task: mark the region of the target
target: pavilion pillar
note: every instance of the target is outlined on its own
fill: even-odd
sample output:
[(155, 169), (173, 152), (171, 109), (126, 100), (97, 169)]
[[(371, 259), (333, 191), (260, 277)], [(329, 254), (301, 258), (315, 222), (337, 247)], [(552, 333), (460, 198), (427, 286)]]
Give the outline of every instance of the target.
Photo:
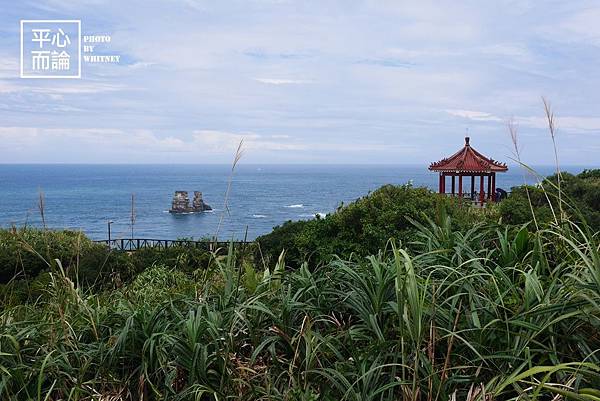
[(443, 176), (441, 172), (439, 175), (439, 194), (443, 194)]
[(446, 177), (444, 173), (441, 173), (441, 182), (442, 194), (445, 194), (446, 192), (446, 187), (445, 189), (446, 181)]
[(492, 174), (489, 174), (488, 177), (487, 184), (488, 182), (487, 191), (488, 191), (487, 195), (487, 199), (490, 199), (491, 201), (492, 186), (492, 182), (491, 184), (492, 178)]
[(471, 175), (471, 181), (470, 192), (470, 196), (469, 196), (471, 200), (474, 200), (474, 195), (476, 193), (475, 186), (475, 176), (473, 175)]
[(459, 175), (458, 186), (459, 198), (462, 198), (463, 194), (462, 181), (462, 175)]
[(496, 173), (494, 172), (493, 171), (491, 178), (492, 182), (492, 185), (491, 198), (494, 203), (496, 200), (496, 194), (495, 177)]
[(452, 194), (454, 197), (455, 193), (455, 175), (452, 175), (451, 182), (452, 180), (451, 186), (452, 184)]
[(484, 195), (485, 197), (484, 190), (484, 175), (480, 175), (480, 193), (479, 200), (482, 206), (483, 206), (484, 200)]

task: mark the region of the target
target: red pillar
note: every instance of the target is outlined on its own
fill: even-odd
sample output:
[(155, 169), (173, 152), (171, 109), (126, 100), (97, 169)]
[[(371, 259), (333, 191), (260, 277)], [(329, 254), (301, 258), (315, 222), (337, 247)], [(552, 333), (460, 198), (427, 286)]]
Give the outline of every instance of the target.
[(491, 177), (492, 181), (492, 186), (491, 197), (492, 201), (496, 202), (496, 194), (495, 177), (495, 172), (493, 172)]
[(462, 198), (463, 191), (462, 188), (462, 175), (459, 175), (459, 181), (458, 186), (459, 198)]
[(473, 174), (471, 177), (470, 195), (469, 197), (473, 200), (474, 194), (475, 192), (476, 194), (475, 187), (475, 177)]
[(444, 173), (442, 173), (441, 176), (442, 192), (444, 195), (446, 191), (445, 185), (446, 183), (446, 178), (444, 177), (446, 177)]
[(480, 177), (480, 202), (482, 206), (484, 202), (484, 195), (485, 197), (484, 190), (484, 177), (482, 174)]
[(443, 192), (443, 181), (442, 183), (443, 178), (442, 173), (440, 173), (439, 178), (439, 194), (442, 194)]
[(455, 175), (452, 175), (452, 194), (454, 197), (455, 193)]

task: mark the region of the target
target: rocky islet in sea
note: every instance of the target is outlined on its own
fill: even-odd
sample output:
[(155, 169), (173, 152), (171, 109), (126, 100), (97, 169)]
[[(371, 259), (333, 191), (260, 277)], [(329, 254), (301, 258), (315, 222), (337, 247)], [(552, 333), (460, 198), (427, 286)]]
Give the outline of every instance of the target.
[(211, 206), (205, 203), (203, 199), (202, 192), (194, 191), (194, 198), (190, 207), (190, 200), (187, 191), (176, 191), (173, 197), (171, 209), (168, 211), (171, 213), (197, 213), (212, 210)]

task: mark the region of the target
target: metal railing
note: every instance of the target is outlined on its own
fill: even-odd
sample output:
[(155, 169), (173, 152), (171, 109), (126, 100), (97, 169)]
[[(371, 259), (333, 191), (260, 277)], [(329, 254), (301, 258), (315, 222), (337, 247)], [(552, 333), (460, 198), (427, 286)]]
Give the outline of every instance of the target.
[[(101, 240), (93, 241), (97, 243), (103, 244), (113, 250), (122, 251), (135, 251), (143, 249), (161, 249), (165, 250), (170, 248), (179, 247), (183, 247), (200, 249), (208, 251), (214, 251), (219, 248), (228, 247), (231, 242), (225, 241), (219, 241), (201, 240), (197, 241), (191, 240), (169, 240), (159, 239), (136, 238), (132, 239), (121, 239)], [(252, 243), (251, 241), (233, 241), (234, 246), (246, 245)]]
[[(469, 200), (476, 203), (480, 202), (480, 195), (479, 193), (475, 193), (471, 194), (465, 191), (462, 195), (462, 199), (467, 200)], [(447, 197), (458, 198), (460, 198), (458, 192), (454, 194), (450, 193), (448, 193), (440, 194)], [(484, 197), (485, 202), (490, 200), (489, 194), (485, 192)], [(506, 196), (510, 196), (511, 192), (510, 191), (506, 191)], [(501, 200), (496, 200), (497, 202)]]

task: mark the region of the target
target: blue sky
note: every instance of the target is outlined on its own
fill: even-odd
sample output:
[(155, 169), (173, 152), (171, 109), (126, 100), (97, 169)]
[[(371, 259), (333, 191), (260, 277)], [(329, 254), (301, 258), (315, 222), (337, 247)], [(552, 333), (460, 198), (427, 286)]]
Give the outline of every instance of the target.
[[(532, 164), (553, 164), (552, 144), (545, 125), (541, 95), (551, 101), (557, 120), (560, 158), (562, 164), (599, 165), (600, 141), (600, 4), (596, 1), (313, 1), (260, 0), (80, 1), (0, 1), (0, 163), (229, 163), (239, 140), (245, 138), (245, 163), (427, 163), (457, 151), (468, 128), (474, 148), (506, 162), (514, 154), (505, 121), (512, 117), (517, 122), (523, 159)], [(20, 19), (82, 19), (82, 34), (110, 34), (113, 42), (103, 47), (106, 53), (122, 55), (119, 65), (84, 64), (80, 80), (29, 80), (19, 78), (19, 23)]]

